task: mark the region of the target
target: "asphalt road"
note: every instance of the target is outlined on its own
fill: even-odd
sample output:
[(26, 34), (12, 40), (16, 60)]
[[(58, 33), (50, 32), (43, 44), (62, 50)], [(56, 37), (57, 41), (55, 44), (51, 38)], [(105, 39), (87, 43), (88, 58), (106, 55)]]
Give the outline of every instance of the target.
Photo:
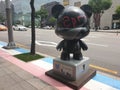
[[(91, 61), (90, 66), (103, 71), (119, 76), (120, 76), (120, 68), (119, 70), (120, 64), (120, 33), (117, 35), (116, 33), (112, 33), (96, 32), (90, 32), (90, 33), (87, 37), (82, 40), (85, 41), (89, 48), (87, 51), (82, 51), (82, 52), (85, 57), (89, 57)], [(41, 53), (46, 54), (53, 57), (57, 57), (60, 56), (60, 52), (56, 50), (56, 46), (62, 39), (63, 38), (59, 38), (54, 32), (54, 30), (52, 30), (36, 29), (36, 51)], [(29, 28), (28, 31), (13, 31), (14, 39), (15, 43), (20, 47), (24, 47), (25, 48), (30, 49), (31, 43), (31, 31)], [(8, 32), (6, 31), (0, 31), (0, 41), (3, 41), (8, 42)]]

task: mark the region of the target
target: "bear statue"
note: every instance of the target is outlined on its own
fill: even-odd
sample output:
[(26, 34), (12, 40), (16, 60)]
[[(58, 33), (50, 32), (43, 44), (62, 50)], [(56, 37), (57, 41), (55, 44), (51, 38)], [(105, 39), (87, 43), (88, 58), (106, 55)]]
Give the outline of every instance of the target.
[(81, 47), (83, 50), (87, 50), (88, 48), (87, 46), (81, 39), (88, 35), (90, 31), (89, 20), (92, 14), (92, 8), (88, 5), (87, 4), (80, 7), (70, 6), (65, 7), (59, 4), (58, 4), (52, 7), (52, 9), (51, 14), (52, 12), (53, 18), (54, 16), (57, 20), (55, 32), (59, 37), (63, 38), (63, 40), (57, 45), (56, 49), (61, 51), (62, 49), (61, 56), (61, 60), (70, 60), (70, 54), (73, 54), (73, 59), (76, 60), (82, 60), (83, 58), (83, 56), (81, 52)]

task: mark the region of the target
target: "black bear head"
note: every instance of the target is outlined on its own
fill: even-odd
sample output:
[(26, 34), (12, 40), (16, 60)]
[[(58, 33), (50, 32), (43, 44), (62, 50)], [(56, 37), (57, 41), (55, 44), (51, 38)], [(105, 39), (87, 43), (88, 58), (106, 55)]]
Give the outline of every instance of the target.
[(54, 6), (53, 6), (52, 10), (52, 14), (57, 20), (57, 26), (55, 32), (57, 35), (65, 39), (70, 40), (76, 39), (80, 39), (88, 35), (89, 31), (89, 18), (90, 18), (92, 14), (92, 10), (90, 6), (88, 5), (84, 5), (79, 8), (77, 7), (71, 6), (65, 7), (59, 4), (58, 4)]

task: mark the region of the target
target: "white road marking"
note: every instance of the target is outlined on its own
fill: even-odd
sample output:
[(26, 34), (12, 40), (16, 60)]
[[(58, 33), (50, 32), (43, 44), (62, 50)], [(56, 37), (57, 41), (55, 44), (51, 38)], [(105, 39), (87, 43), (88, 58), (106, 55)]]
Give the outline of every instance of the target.
[(86, 37), (93, 38), (98, 38), (98, 36), (88, 36)]
[(49, 70), (53, 68), (53, 65), (44, 61), (40, 59), (41, 60), (36, 60), (29, 63), (31, 63), (38, 66), (43, 68), (47, 70)]
[[(38, 45), (43, 46), (52, 47), (56, 47), (57, 45), (57, 43), (48, 41), (36, 41), (35, 43)], [(86, 44), (97, 46), (104, 47), (108, 47), (108, 45), (101, 44), (93, 43), (88, 43)]]
[(117, 90), (117, 89), (113, 87), (108, 85), (95, 80), (92, 79), (84, 85), (88, 90)]
[(56, 47), (57, 43), (48, 41), (36, 41), (35, 43), (38, 45), (42, 46), (55, 47)]
[(86, 44), (97, 46), (108, 47), (108, 45), (100, 44), (92, 43), (88, 43)]

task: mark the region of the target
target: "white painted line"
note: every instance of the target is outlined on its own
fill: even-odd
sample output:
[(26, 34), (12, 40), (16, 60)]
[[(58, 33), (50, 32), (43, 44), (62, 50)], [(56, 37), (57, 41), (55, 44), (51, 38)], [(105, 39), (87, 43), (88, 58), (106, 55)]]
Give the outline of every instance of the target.
[(108, 47), (108, 45), (100, 44), (92, 43), (88, 43), (86, 44), (92, 45), (105, 47)]
[(38, 45), (42, 46), (55, 47), (56, 47), (57, 43), (48, 41), (36, 41), (35, 43)]
[(21, 54), (22, 53), (15, 50), (11, 50), (13, 49), (9, 50), (7, 50), (2, 48), (0, 49), (10, 54), (11, 55)]
[(53, 68), (53, 65), (42, 60), (36, 60), (31, 62), (29, 63), (31, 63), (38, 66), (39, 67), (46, 69), (44, 70), (49, 70)]
[[(43, 46), (52, 47), (56, 47), (57, 45), (57, 43), (48, 41), (36, 41), (35, 43), (38, 45)], [(104, 47), (108, 47), (108, 45), (100, 44), (92, 43), (88, 43), (86, 44), (92, 45)], [(86, 41), (88, 40), (86, 39), (82, 39)]]
[(118, 90), (115, 88), (105, 84), (91, 79), (91, 80), (84, 85), (84, 87), (90, 90)]
[(92, 38), (98, 38), (98, 36), (92, 36), (88, 35), (87, 37)]

